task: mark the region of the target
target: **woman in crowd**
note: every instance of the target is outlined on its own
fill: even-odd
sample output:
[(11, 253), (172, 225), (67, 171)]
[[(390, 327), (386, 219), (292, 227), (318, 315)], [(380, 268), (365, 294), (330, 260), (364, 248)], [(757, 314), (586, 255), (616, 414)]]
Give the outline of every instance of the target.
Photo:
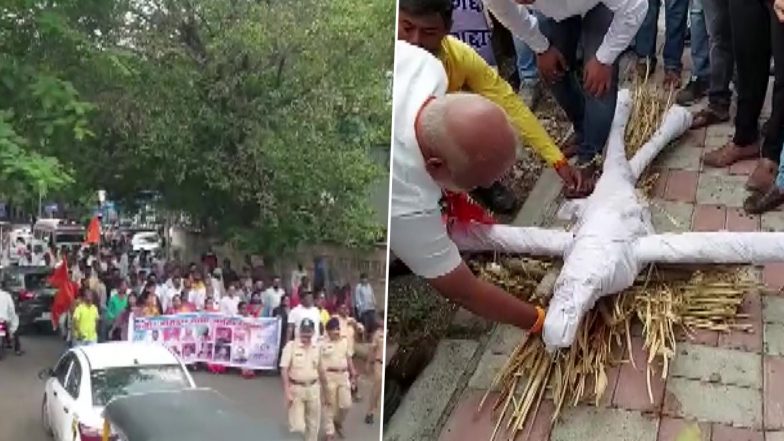
[(249, 316), (256, 317), (261, 317), (264, 309), (264, 306), (261, 298), (262, 294), (259, 292), (253, 292), (250, 297), (250, 301), (248, 303), (246, 307)]
[(171, 301), (171, 305), (167, 311), (166, 310), (166, 315), (170, 315), (186, 313), (192, 312), (192, 308), (186, 303), (182, 302), (180, 295), (174, 295)]
[(141, 314), (146, 317), (152, 317), (161, 315), (162, 311), (161, 312), (162, 307), (161, 306), (160, 301), (157, 296), (154, 292), (155, 288), (155, 284), (150, 284), (148, 283), (145, 288), (143, 295), (141, 297), (143, 301), (143, 306)]
[(130, 317), (132, 315), (137, 315), (141, 313), (141, 309), (139, 303), (137, 295), (131, 292), (128, 296), (127, 305), (125, 309), (115, 320), (110, 331), (110, 335), (114, 341), (115, 340), (128, 341), (128, 333)]

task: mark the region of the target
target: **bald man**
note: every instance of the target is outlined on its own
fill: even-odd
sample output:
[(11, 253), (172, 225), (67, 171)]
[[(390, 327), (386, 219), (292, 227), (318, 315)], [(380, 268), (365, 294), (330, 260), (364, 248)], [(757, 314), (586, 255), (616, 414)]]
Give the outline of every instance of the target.
[(464, 263), (456, 246), (449, 237), (446, 226), (442, 220), (439, 204), (443, 190), (463, 192), (492, 184), (514, 164), (518, 138), (504, 111), (489, 100), (477, 95), (461, 93), (447, 95), (447, 75), (441, 62), (426, 50), (397, 40), (395, 56), (394, 99), (393, 169), (390, 222), (390, 248), (414, 273), (426, 279), (439, 293), (480, 316), (536, 332), (540, 332), (544, 319), (544, 311), (517, 299), (498, 287), (476, 278)]

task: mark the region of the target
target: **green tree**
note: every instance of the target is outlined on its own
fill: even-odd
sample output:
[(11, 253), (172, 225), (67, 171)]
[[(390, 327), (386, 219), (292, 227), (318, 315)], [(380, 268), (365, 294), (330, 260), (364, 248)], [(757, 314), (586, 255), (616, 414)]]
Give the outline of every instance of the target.
[[(373, 181), (383, 172), (368, 157), (372, 145), (389, 145), (391, 105), (387, 91), (393, 55), (394, 2), (351, 0), (282, 0), (278, 1), (216, 0), (197, 2), (186, 0), (115, 1), (109, 0), (46, 2), (16, 0), (14, 18), (0, 18), (0, 46), (12, 61), (28, 67), (34, 73), (73, 87), (71, 112), (58, 101), (54, 108), (67, 114), (52, 135), (57, 141), (35, 142), (30, 126), (17, 121), (17, 132), (30, 139), (29, 148), (57, 158), (76, 178), (76, 192), (102, 187), (116, 197), (131, 199), (140, 190), (158, 191), (169, 209), (183, 210), (210, 230), (238, 241), (251, 251), (276, 254), (306, 242), (330, 242), (358, 246), (377, 241), (383, 230), (374, 223), (367, 195)], [(31, 93), (17, 90), (21, 103), (32, 103)]]

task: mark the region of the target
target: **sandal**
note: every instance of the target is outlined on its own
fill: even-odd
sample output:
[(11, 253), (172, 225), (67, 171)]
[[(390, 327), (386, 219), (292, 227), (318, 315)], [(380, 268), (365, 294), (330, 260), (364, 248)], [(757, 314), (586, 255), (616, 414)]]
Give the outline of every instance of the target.
[(693, 115), (693, 121), (690, 129), (697, 129), (729, 121), (729, 112), (721, 113), (713, 109), (706, 108), (699, 111)]
[(744, 201), (743, 207), (746, 212), (750, 214), (761, 214), (775, 209), (783, 204), (784, 204), (784, 189), (781, 189), (774, 184), (767, 191), (753, 194)]

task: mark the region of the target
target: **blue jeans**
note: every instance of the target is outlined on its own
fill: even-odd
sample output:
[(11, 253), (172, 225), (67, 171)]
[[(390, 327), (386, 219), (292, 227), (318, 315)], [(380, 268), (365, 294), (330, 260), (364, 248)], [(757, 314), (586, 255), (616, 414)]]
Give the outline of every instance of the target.
[(784, 189), (784, 145), (782, 145), (782, 149), (779, 162), (778, 175), (777, 173), (776, 183), (777, 187), (781, 189)]
[(690, 11), (691, 25), (691, 54), (693, 66), (693, 70), (692, 75), (701, 80), (709, 81), (710, 77), (710, 42), (708, 36), (702, 0), (693, 0)]
[(529, 81), (538, 79), (538, 72), (535, 53), (521, 40), (517, 37), (513, 37), (514, 46), (516, 54), (516, 65), (519, 77), (521, 81)]
[[(663, 50), (664, 65), (665, 69), (680, 72), (682, 68), (681, 60), (685, 44), (685, 36), (687, 25), (687, 16), (689, 9), (689, 0), (665, 0), (665, 42)], [(645, 18), (635, 38), (634, 45), (636, 54), (640, 57), (649, 59), (653, 61), (656, 59), (656, 41), (661, 0), (649, 0), (649, 7)]]
[[(516, 54), (516, 65), (519, 77), (521, 81), (532, 80), (538, 80), (538, 71), (536, 61), (536, 54), (529, 48), (527, 44), (518, 38), (513, 36), (514, 46)], [(535, 10), (531, 11), (540, 23), (545, 17)]]
[(582, 47), (583, 56), (586, 61), (595, 58), (595, 53), (603, 41), (614, 14), (602, 3), (589, 10), (583, 17), (573, 16), (558, 22), (549, 18), (543, 18), (539, 23), (541, 30), (553, 46), (557, 48), (564, 56), (570, 69), (562, 78), (548, 87), (559, 104), (563, 108), (574, 128), (578, 149), (577, 155), (578, 163), (584, 164), (593, 161), (597, 155), (602, 153), (608, 138), (616, 104), (618, 85), (618, 60), (614, 60), (610, 88), (604, 95), (597, 97), (585, 93), (582, 87), (582, 79), (576, 77), (574, 68), (577, 58), (578, 47)]

